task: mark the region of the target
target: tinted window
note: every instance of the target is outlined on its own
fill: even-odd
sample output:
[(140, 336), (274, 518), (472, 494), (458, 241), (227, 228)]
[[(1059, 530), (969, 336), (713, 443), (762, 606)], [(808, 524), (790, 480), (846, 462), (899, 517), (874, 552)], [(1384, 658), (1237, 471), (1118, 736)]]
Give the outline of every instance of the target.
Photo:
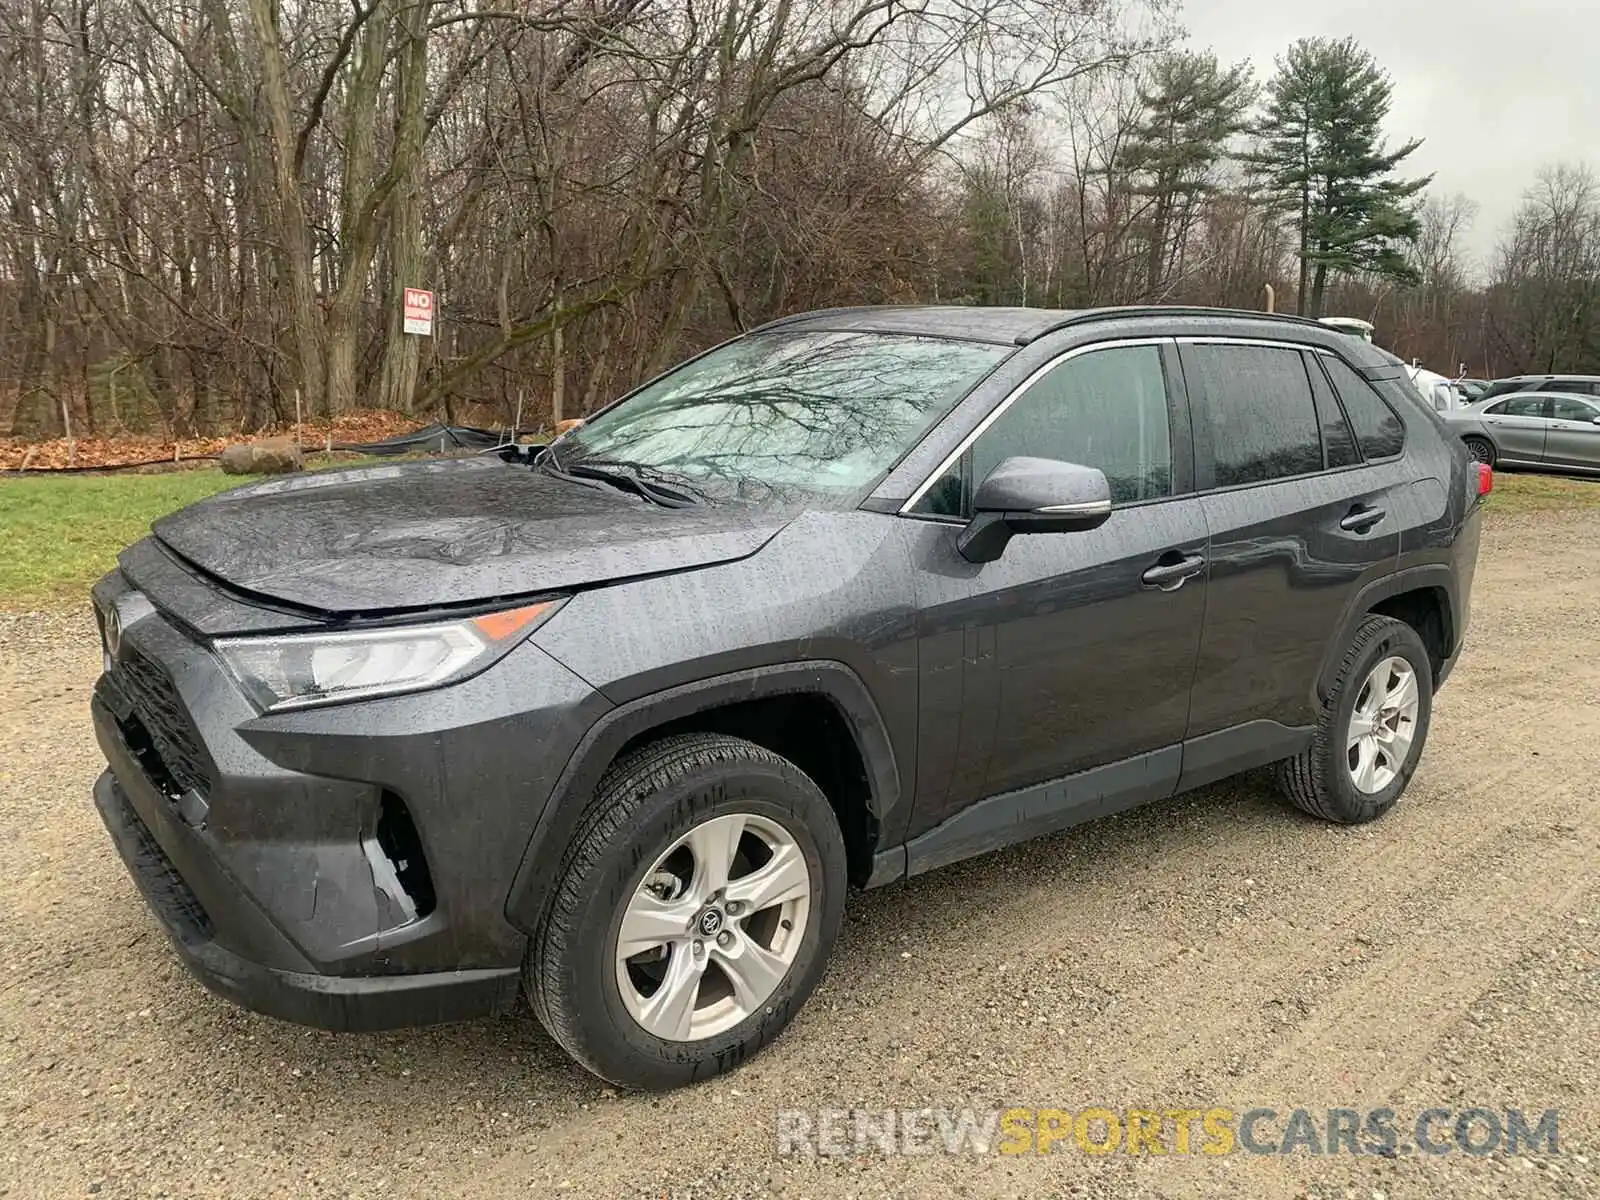
[(1583, 401), (1569, 397), (1553, 397), (1551, 402), (1553, 406), (1553, 416), (1557, 419), (1576, 421), (1591, 421), (1598, 412), (1594, 406)]
[(561, 467), (592, 460), (620, 460), (688, 478), (706, 490), (738, 490), (745, 482), (824, 493), (856, 491), (890, 467), (1009, 351), (1006, 347), (933, 338), (870, 333), (773, 331), (734, 341), (680, 368), (562, 438), (556, 447)]
[(1371, 460), (1392, 457), (1401, 453), (1404, 443), (1404, 424), (1398, 415), (1371, 385), (1340, 359), (1324, 354), (1323, 360), (1343, 404), (1365, 458)]
[(1302, 357), (1298, 350), (1261, 347), (1198, 344), (1185, 349), (1185, 372), (1195, 404), (1194, 418), (1208, 428), (1218, 487), (1247, 484), (1321, 471), (1323, 458), (1317, 411)]
[(1542, 383), (1537, 390), (1544, 392), (1561, 392), (1581, 394), (1595, 394), (1600, 388), (1595, 381), (1580, 379), (1563, 379), (1557, 378)]
[(1347, 467), (1360, 462), (1360, 455), (1352, 432), (1327, 379), (1319, 368), (1312, 363), (1309, 368), (1315, 401), (1315, 407), (1321, 432), (1326, 467), (1331, 468)]
[[(1172, 459), (1164, 374), (1159, 347), (1141, 346), (1094, 351), (1068, 360), (1040, 378), (1018, 397), (975, 442), (970, 454), (970, 478), (979, 482), (1005, 458), (1018, 455), (1049, 458), (1096, 467), (1106, 474), (1114, 503), (1124, 504), (1163, 497), (1171, 493)], [(918, 509), (943, 515), (961, 515), (963, 508), (959, 473), (953, 471), (932, 488)]]
[(1544, 417), (1546, 400), (1538, 396), (1517, 396), (1489, 405), (1485, 411), (1489, 414), (1540, 418)]
[(1490, 384), (1478, 398), (1481, 400), (1521, 390), (1524, 385), (1520, 380), (1499, 380)]

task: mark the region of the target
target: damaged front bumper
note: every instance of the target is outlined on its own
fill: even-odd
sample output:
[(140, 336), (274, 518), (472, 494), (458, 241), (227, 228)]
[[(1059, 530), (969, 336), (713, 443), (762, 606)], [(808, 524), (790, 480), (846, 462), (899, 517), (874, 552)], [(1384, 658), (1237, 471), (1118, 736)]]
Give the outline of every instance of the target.
[(281, 714), (262, 715), (249, 703), (208, 648), (113, 573), (95, 589), (98, 609), (128, 615), (91, 704), (96, 734), (110, 768), (94, 786), (96, 805), (132, 875), (189, 968), (211, 989), (258, 1012), (325, 1028), (369, 1030), (452, 1021), (507, 1011), (515, 1004), (526, 936), (505, 918), (506, 895), (540, 809), (581, 735), (610, 704), (538, 648), (525, 643), (478, 677), (436, 691)]
[[(455, 1021), (510, 1011), (518, 996), (519, 974), (517, 967), (374, 976), (340, 977), (302, 970), (266, 966), (233, 952), (216, 940), (213, 920), (108, 770), (95, 782), (94, 800), (125, 864), (189, 970), (211, 990), (240, 1005), (276, 1018), (332, 1030), (369, 1031)], [(251, 924), (255, 938), (278, 942), (278, 954), (292, 960), (294, 949), (273, 932), (269, 921), (241, 897), (224, 918), (232, 925)]]

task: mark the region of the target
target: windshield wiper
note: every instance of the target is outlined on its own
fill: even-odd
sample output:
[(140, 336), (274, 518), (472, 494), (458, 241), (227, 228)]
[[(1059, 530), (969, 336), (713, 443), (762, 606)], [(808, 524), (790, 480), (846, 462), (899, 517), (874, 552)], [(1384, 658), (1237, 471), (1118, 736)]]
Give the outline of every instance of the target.
[(638, 495), (650, 502), (669, 508), (684, 508), (698, 505), (702, 498), (698, 492), (674, 480), (662, 481), (660, 473), (646, 465), (617, 460), (595, 460), (564, 465), (553, 455), (549, 455), (545, 465), (546, 470), (569, 478), (602, 482)]

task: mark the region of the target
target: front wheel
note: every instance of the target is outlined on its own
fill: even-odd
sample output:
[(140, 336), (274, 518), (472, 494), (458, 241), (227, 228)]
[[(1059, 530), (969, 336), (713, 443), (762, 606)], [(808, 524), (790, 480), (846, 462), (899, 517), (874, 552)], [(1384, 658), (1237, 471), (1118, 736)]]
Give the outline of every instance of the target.
[(655, 1091), (710, 1077), (738, 1065), (781, 1031), (820, 981), (840, 924), (847, 878), (845, 845), (835, 816), (823, 792), (792, 763), (746, 740), (716, 735), (681, 735), (648, 745), (616, 762), (605, 775), (567, 853), (551, 909), (531, 943), (524, 979), (537, 1014), (556, 1041), (595, 1074), (615, 1084)]
[(1387, 616), (1370, 615), (1362, 622), (1345, 653), (1339, 671), (1323, 707), (1311, 748), (1279, 765), (1279, 785), (1291, 801), (1310, 814), (1346, 825), (1372, 821), (1392, 808), (1409, 783), (1425, 744), (1431, 713), (1433, 674), (1426, 648), (1413, 627)]
[(1472, 461), (1493, 467), (1497, 457), (1494, 445), (1482, 437), (1470, 436), (1463, 439), (1471, 457)]

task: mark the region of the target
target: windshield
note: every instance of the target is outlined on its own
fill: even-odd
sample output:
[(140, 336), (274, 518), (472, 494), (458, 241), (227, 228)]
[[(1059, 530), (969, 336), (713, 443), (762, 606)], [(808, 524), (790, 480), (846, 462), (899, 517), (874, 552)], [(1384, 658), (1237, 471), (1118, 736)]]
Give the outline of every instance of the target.
[(617, 462), (677, 475), (710, 492), (740, 493), (748, 482), (777, 489), (845, 494), (863, 489), (888, 469), (1009, 351), (1009, 347), (925, 337), (854, 332), (773, 332), (740, 339), (680, 368), (567, 434), (555, 447), (560, 467)]

